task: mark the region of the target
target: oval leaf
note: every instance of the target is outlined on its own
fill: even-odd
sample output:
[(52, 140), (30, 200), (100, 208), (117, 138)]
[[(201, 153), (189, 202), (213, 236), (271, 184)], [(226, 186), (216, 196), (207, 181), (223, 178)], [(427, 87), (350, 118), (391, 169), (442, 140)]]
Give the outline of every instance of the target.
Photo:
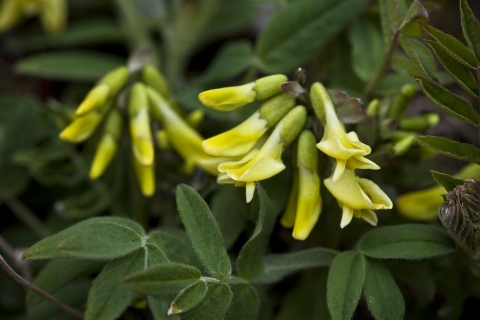
[(233, 285), (231, 289), (233, 294), (233, 298), (232, 303), (226, 315), (225, 316), (225, 320), (241, 320), (256, 319), (259, 308), (260, 301), (257, 292), (255, 288), (248, 284), (241, 284), (237, 285)]
[(66, 51), (62, 52), (56, 51), (55, 52), (41, 53), (27, 58), (18, 62), (15, 66), (17, 73), (58, 80), (83, 81), (93, 81), (97, 79), (101, 76), (124, 63), (124, 60), (116, 56), (97, 52), (83, 51)]
[(470, 48), (474, 53), (477, 59), (480, 60), (480, 23), (475, 17), (471, 9), (468, 4), (467, 0), (460, 0), (461, 23), (464, 36)]
[(417, 0), (414, 0), (408, 10), (406, 14), (402, 24), (399, 29), (402, 33), (408, 36), (412, 36), (417, 37), (422, 36), (425, 32), (424, 25), (428, 24), (429, 18), (428, 13), (421, 3)]
[(269, 24), (260, 35), (257, 44), (257, 51), (262, 69), (268, 72), (287, 72), (299, 67), (321, 50), (330, 40), (353, 20), (362, 10), (367, 1), (363, 0), (326, 0), (322, 1), (312, 0), (295, 1), (282, 12), (273, 18)]
[(405, 309), (405, 303), (402, 295), (396, 283), (387, 267), (381, 261), (367, 258), (366, 259), (364, 290), (366, 300), (369, 308), (375, 319), (398, 320), (404, 319)]
[(328, 266), (331, 262), (338, 252), (327, 248), (312, 248), (306, 250), (284, 254), (272, 254), (265, 257), (265, 262), (263, 274), (257, 282), (262, 283), (273, 283), (279, 281), (289, 274), (300, 270), (317, 267)]
[(128, 277), (124, 280), (124, 284), (132, 291), (142, 294), (150, 294), (157, 295), (165, 293), (176, 292), (181, 290), (195, 283), (200, 279), (201, 275), (199, 270), (193, 267), (175, 263), (170, 263), (166, 264), (158, 265), (147, 270), (136, 273)]
[(358, 303), (360, 296), (365, 274), (364, 265), (364, 259), (360, 253), (351, 251), (347, 251), (336, 256), (331, 265), (327, 281), (327, 302), (329, 310), (333, 320), (342, 319), (350, 319)]
[(476, 97), (478, 96), (479, 90), (478, 85), (475, 79), (467, 67), (460, 63), (449, 54), (442, 45), (435, 41), (425, 40), (425, 41), (433, 50), (441, 63), (447, 71), (456, 81), (460, 86), (470, 94)]
[(207, 286), (204, 281), (199, 281), (184, 289), (179, 293), (171, 304), (168, 311), (168, 315), (177, 314), (187, 311), (194, 307), (203, 300), (207, 292)]
[(448, 192), (452, 190), (458, 185), (462, 185), (464, 182), (463, 180), (455, 178), (449, 175), (431, 170), (432, 171), (430, 171), (436, 183), (445, 188), (446, 191)]
[(422, 145), (430, 148), (438, 152), (453, 158), (475, 163), (480, 164), (480, 149), (479, 149), (472, 145), (467, 143), (462, 143), (450, 140), (442, 137), (426, 136), (422, 136), (414, 139)]
[(262, 187), (258, 183), (258, 192), (260, 203), (260, 211), (255, 229), (252, 235), (242, 248), (236, 262), (236, 268), (239, 276), (249, 280), (253, 280), (261, 276), (264, 266), (264, 252), (269, 242), (270, 234), (272, 233), (276, 218), (274, 205)]
[(444, 110), (456, 118), (477, 126), (480, 121), (480, 117), (468, 102), (448, 90), (424, 77), (414, 75), (413, 77), (417, 82), (425, 94), (434, 102)]
[(201, 304), (194, 309), (182, 316), (182, 320), (201, 320), (205, 319), (212, 320), (218, 320), (222, 319), (229, 307), (231, 303), (232, 297), (232, 292), (227, 284), (223, 283), (215, 283), (208, 286), (208, 291), (204, 299)]
[(364, 234), (360, 240), (357, 247), (362, 253), (370, 257), (382, 259), (417, 259), (428, 258), (453, 252), (455, 249), (455, 244), (448, 234), (441, 229), (425, 225), (415, 224), (383, 227), (371, 230)]
[(435, 39), (446, 49), (449, 54), (459, 62), (468, 67), (473, 69), (477, 69), (478, 61), (474, 54), (464, 45), (458, 40), (452, 36), (430, 26), (426, 26), (426, 29), (429, 35)]
[(227, 254), (222, 236), (214, 218), (206, 203), (196, 191), (190, 187), (182, 184), (177, 187), (176, 200), (179, 213), (191, 242), (201, 261), (211, 275), (219, 279), (227, 279), (231, 273), (231, 267), (229, 258)]

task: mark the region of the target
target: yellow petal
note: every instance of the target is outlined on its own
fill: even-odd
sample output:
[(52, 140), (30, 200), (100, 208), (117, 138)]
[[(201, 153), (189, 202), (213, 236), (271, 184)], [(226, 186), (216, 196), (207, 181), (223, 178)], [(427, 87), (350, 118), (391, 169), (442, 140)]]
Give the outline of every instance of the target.
[(363, 209), (365, 210), (361, 210), (361, 214), (360, 218), (361, 218), (373, 226), (376, 226), (378, 222), (378, 220), (377, 216), (374, 211), (367, 209)]
[(403, 194), (398, 197), (396, 201), (396, 209), (401, 215), (409, 219), (417, 221), (428, 221), (436, 219), (438, 215), (438, 208), (444, 201), (442, 196), (448, 192), (443, 187), (439, 186), (436, 186), (425, 190), (416, 191)]
[(100, 141), (97, 147), (96, 151), (91, 167), (89, 175), (91, 179), (96, 179), (101, 176), (113, 158), (116, 152), (117, 148), (117, 143), (114, 137), (110, 134), (105, 134)]
[(103, 115), (97, 112), (91, 112), (81, 117), (75, 118), (73, 122), (66, 127), (59, 135), (62, 140), (68, 141), (74, 143), (78, 143), (88, 139), (95, 130), (98, 125), (101, 121)]
[(285, 210), (280, 220), (281, 225), (286, 228), (292, 228), (295, 224), (295, 220), (297, 212), (298, 195), (299, 189), (299, 179), (298, 174), (296, 169), (293, 174), (293, 178), (292, 185)]
[(132, 141), (132, 146), (134, 155), (139, 162), (144, 165), (149, 165), (153, 164), (154, 158), (154, 151), (149, 119), (148, 110), (144, 108), (139, 111), (130, 121), (130, 130)]
[(154, 169), (152, 165), (146, 166), (143, 165), (137, 161), (136, 157), (132, 157), (135, 171), (140, 187), (141, 191), (144, 196), (149, 197), (153, 195), (155, 190), (155, 176)]
[(249, 203), (250, 203), (253, 198), (255, 190), (255, 182), (247, 182), (246, 185), (246, 202)]
[(210, 90), (200, 93), (198, 97), (201, 103), (205, 106), (214, 110), (221, 111), (230, 111), (249, 103), (254, 101), (257, 94), (254, 90), (255, 83), (253, 82), (240, 86), (228, 87)]
[(91, 90), (90, 90), (86, 97), (79, 106), (76, 111), (76, 116), (80, 116), (84, 115), (92, 110), (100, 108), (106, 103), (109, 96), (109, 88), (107, 84), (103, 84), (96, 86)]
[(342, 217), (341, 221), (340, 226), (342, 229), (350, 223), (353, 218), (353, 213), (354, 209), (346, 205), (341, 204), (342, 212)]

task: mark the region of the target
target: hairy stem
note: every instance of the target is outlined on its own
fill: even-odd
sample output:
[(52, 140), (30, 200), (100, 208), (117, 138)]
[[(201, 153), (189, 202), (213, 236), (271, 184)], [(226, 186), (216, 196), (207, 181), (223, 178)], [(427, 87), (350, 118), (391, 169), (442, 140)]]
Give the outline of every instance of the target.
[(81, 319), (85, 318), (83, 314), (77, 310), (65, 304), (46, 292), (42, 290), (19, 275), (10, 267), (4, 259), (2, 255), (0, 255), (0, 265), (6, 272), (11, 278), (20, 284), (27, 289), (32, 291), (39, 295), (45, 299), (48, 300), (64, 311), (72, 315), (77, 318)]
[(379, 82), (382, 77), (386, 71), (388, 66), (389, 66), (390, 60), (395, 50), (400, 32), (397, 30), (394, 34), (392, 38), (392, 41), (388, 50), (385, 55), (381, 66), (374, 79), (368, 84), (365, 92), (365, 96), (369, 99), (372, 97), (373, 93)]
[(27, 207), (21, 202), (18, 199), (12, 198), (5, 200), (5, 203), (14, 214), (20, 220), (24, 223), (34, 232), (41, 238), (48, 237), (51, 233), (48, 229), (38, 217)]

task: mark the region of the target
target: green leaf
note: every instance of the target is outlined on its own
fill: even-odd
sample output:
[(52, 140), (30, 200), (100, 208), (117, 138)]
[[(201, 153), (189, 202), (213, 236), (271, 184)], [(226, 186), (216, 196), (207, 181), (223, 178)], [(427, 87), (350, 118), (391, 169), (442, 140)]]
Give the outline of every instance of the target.
[(260, 202), (260, 211), (255, 229), (252, 235), (242, 248), (236, 262), (236, 267), (238, 275), (243, 278), (250, 280), (254, 280), (262, 274), (264, 267), (264, 253), (269, 241), (270, 234), (272, 233), (276, 218), (273, 204), (263, 188), (258, 184), (257, 188)]
[(325, 276), (321, 275), (321, 279), (312, 279), (312, 280), (304, 278), (301, 284), (288, 291), (282, 298), (282, 300), (278, 314), (274, 319), (278, 320), (305, 319), (315, 320), (313, 319), (331, 319), (327, 306), (326, 295), (327, 290), (326, 285), (326, 272)]
[(409, 36), (420, 37), (425, 33), (424, 25), (428, 24), (429, 20), (428, 12), (426, 10), (423, 6), (418, 0), (414, 0), (409, 8), (399, 29), (402, 34)]
[[(104, 262), (73, 259), (63, 259), (59, 260), (54, 260), (47, 263), (36, 277), (32, 284), (51, 294), (54, 293), (78, 277), (98, 272), (104, 266)], [(31, 291), (27, 291), (26, 302), (29, 307), (31, 307), (43, 301), (43, 298)]]
[(86, 227), (97, 224), (110, 224), (123, 225), (127, 226), (137, 233), (142, 234), (144, 229), (136, 223), (126, 218), (112, 217), (96, 217), (78, 223), (49, 237), (43, 239), (33, 245), (33, 246), (26, 250), (22, 258), (23, 260), (44, 259), (55, 259), (69, 257), (69, 256), (56, 250), (57, 245), (69, 237), (76, 234), (77, 232), (81, 232)]
[(425, 41), (433, 50), (441, 63), (452, 77), (453, 77), (460, 86), (470, 94), (477, 97), (479, 93), (478, 85), (475, 79), (472, 75), (467, 67), (460, 63), (450, 55), (442, 45), (435, 41), (425, 40)]
[(278, 72), (288, 72), (302, 65), (314, 56), (331, 40), (357, 16), (361, 13), (366, 3), (366, 0), (325, 0), (320, 2), (316, 0), (304, 0), (291, 3), (287, 8), (274, 17), (265, 29), (261, 32), (257, 44), (257, 52), (261, 67), (264, 71), (273, 73)]
[(420, 76), (413, 76), (427, 97), (434, 102), (444, 110), (453, 116), (465, 122), (467, 122), (473, 125), (478, 125), (480, 121), (480, 117), (468, 102), (446, 89), (432, 81), (431, 81), (424, 77)]
[(364, 234), (360, 239), (357, 248), (364, 254), (370, 257), (382, 259), (417, 259), (428, 258), (453, 252), (455, 249), (455, 245), (452, 239), (441, 229), (426, 225), (414, 224), (406, 224), (404, 225), (390, 226), (373, 229)]
[(82, 228), (81, 231), (75, 233), (59, 243), (56, 247), (56, 250), (69, 256), (91, 259), (111, 259), (125, 255), (143, 246), (144, 244), (144, 232), (140, 225), (128, 219), (124, 219), (124, 223), (110, 222), (107, 221), (103, 222), (93, 223)]
[(201, 261), (211, 275), (218, 279), (227, 279), (231, 273), (231, 267), (229, 258), (225, 249), (225, 245), (221, 233), (211, 212), (206, 203), (196, 191), (187, 185), (182, 184), (177, 187), (177, 205), (179, 213), (191, 242)]
[(57, 47), (80, 46), (96, 44), (111, 44), (122, 43), (125, 37), (122, 31), (117, 24), (109, 19), (103, 19), (95, 18), (88, 20), (82, 20), (81, 22), (69, 24), (68, 28), (62, 33), (55, 35), (47, 35), (40, 32), (37, 34), (29, 36), (14, 37), (6, 44), (13, 51), (29, 51)]
[(448, 192), (452, 190), (458, 185), (462, 185), (464, 182), (463, 180), (455, 178), (451, 176), (444, 173), (439, 172), (431, 170), (430, 171), (436, 183), (445, 188), (446, 191)]
[(182, 316), (182, 320), (219, 320), (223, 318), (229, 307), (231, 303), (232, 297), (232, 292), (227, 284), (223, 283), (213, 283), (208, 286), (208, 291), (204, 299), (201, 304), (194, 309)]
[(260, 301), (258, 296), (257, 291), (254, 287), (249, 284), (239, 284), (231, 287), (233, 295), (232, 303), (225, 316), (225, 320), (243, 320), (256, 319), (259, 308)]
[(231, 247), (234, 244), (238, 237), (244, 229), (247, 221), (245, 213), (250, 211), (249, 205), (245, 201), (245, 193), (243, 189), (239, 188), (235, 188), (232, 190), (231, 186), (220, 186), (211, 199), (211, 207), (212, 213), (216, 220), (225, 241), (225, 245), (227, 249)]
[(411, 84), (417, 86), (416, 82), (412, 78), (410, 75), (406, 76), (407, 75), (393, 73), (389, 73), (384, 75), (378, 85), (375, 92), (382, 95), (391, 95), (396, 94), (403, 85), (407, 84)]
[(480, 60), (480, 22), (476, 19), (474, 14), (468, 4), (467, 0), (460, 0), (461, 23), (464, 36), (470, 48), (474, 53), (477, 59)]
[(187, 287), (180, 292), (172, 302), (169, 310), (167, 315), (183, 313), (191, 309), (197, 305), (202, 301), (205, 296), (207, 292), (207, 284), (201, 280)]
[(85, 320), (108, 320), (118, 318), (128, 306), (133, 298), (134, 294), (122, 285), (121, 280), (128, 275), (141, 270), (145, 269), (145, 259), (149, 259), (144, 249), (140, 249), (122, 258), (110, 261), (96, 278), (93, 282), (92, 287), (88, 295), (87, 308), (85, 316)]
[[(8, 95), (1, 95), (0, 100), (0, 199), (2, 199), (14, 197), (21, 193), (28, 183), (28, 174), (26, 169), (15, 164), (12, 160), (14, 154), (21, 150), (31, 148), (35, 141), (35, 128), (38, 122), (40, 107), (39, 102), (31, 98)], [(24, 129), (29, 127), (29, 131)]]
[(217, 84), (223, 81), (230, 79), (244, 71), (250, 64), (252, 57), (252, 49), (250, 43), (247, 41), (236, 41), (223, 46), (205, 72), (200, 76), (194, 79), (194, 84), (199, 85)]
[(168, 315), (168, 310), (170, 306), (170, 301), (167, 297), (163, 296), (155, 296), (149, 295), (148, 298), (148, 304), (151, 311), (155, 320), (179, 320), (181, 319), (181, 315)]
[(79, 81), (94, 81), (106, 73), (119, 66), (124, 64), (124, 60), (118, 57), (113, 55), (90, 51), (75, 51), (59, 51), (43, 53), (32, 56), (22, 60), (15, 65), (16, 71), (21, 74), (36, 76), (44, 78), (56, 80)]
[(165, 293), (176, 292), (181, 290), (195, 283), (200, 279), (201, 275), (199, 270), (193, 267), (176, 263), (170, 263), (166, 264), (158, 265), (144, 271), (139, 272), (127, 277), (124, 281), (125, 286), (136, 293), (157, 295)]
[(475, 163), (480, 164), (480, 150), (471, 144), (452, 141), (448, 139), (440, 137), (428, 136), (422, 136), (414, 139), (422, 145), (430, 148), (436, 151), (445, 155), (453, 158)]
[(351, 251), (343, 252), (336, 256), (331, 265), (327, 282), (327, 302), (329, 310), (333, 320), (342, 319), (350, 319), (357, 305), (360, 296), (365, 274), (364, 259), (360, 253)]
[(289, 274), (301, 270), (310, 268), (321, 267), (330, 265), (331, 262), (338, 253), (333, 250), (319, 247), (291, 253), (281, 254), (272, 254), (265, 257), (265, 267), (261, 278), (256, 282), (265, 283), (272, 283), (277, 282)]
[(398, 4), (396, 0), (379, 0), (379, 5), (381, 22), (384, 48), (385, 46), (385, 52), (389, 48), (393, 39), (394, 34), (398, 29), (401, 23), (401, 18), (399, 9)]
[(352, 66), (354, 71), (358, 77), (365, 81), (370, 81), (376, 76), (381, 66), (383, 58), (383, 48), (381, 35), (375, 24), (368, 20), (363, 18), (358, 20), (350, 29), (349, 36), (349, 40), (352, 46), (351, 59), (353, 64)]
[(364, 288), (365, 297), (370, 310), (375, 319), (398, 320), (404, 319), (405, 309), (405, 303), (402, 295), (396, 283), (387, 267), (386, 267), (382, 261), (366, 258), (366, 262)]
[(477, 69), (478, 61), (474, 54), (462, 43), (458, 40), (452, 36), (430, 26), (426, 26), (427, 33), (438, 41), (446, 50), (449, 54), (459, 62), (468, 67), (472, 69)]
[(148, 236), (147, 242), (154, 244), (164, 252), (170, 261), (193, 266), (200, 268), (202, 266), (193, 249), (190, 241), (184, 230), (172, 228), (161, 228), (163, 229), (152, 231)]
[(112, 196), (109, 189), (101, 181), (96, 181), (91, 183), (83, 193), (75, 195), (55, 203), (55, 209), (59, 214), (68, 219), (85, 219), (100, 214), (106, 210), (112, 199)]

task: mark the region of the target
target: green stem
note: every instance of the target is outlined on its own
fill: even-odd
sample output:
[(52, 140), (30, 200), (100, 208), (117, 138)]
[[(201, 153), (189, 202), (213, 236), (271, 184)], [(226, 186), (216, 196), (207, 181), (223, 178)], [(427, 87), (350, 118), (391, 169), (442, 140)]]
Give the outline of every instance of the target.
[(84, 317), (83, 313), (79, 312), (78, 310), (74, 309), (60, 301), (48, 293), (42, 290), (19, 275), (10, 267), (0, 254), (0, 265), (11, 278), (20, 284), (27, 289), (32, 291), (39, 295), (45, 299), (48, 300), (64, 311), (79, 319), (83, 319)]
[(20, 220), (24, 223), (41, 238), (48, 237), (51, 233), (48, 229), (38, 217), (27, 207), (23, 203), (18, 200), (14, 198), (5, 199), (5, 203), (9, 208), (16, 216)]
[(394, 34), (392, 38), (392, 41), (388, 50), (385, 55), (381, 66), (375, 77), (368, 85), (365, 92), (365, 96), (369, 99), (372, 97), (373, 93), (379, 82), (382, 77), (386, 71), (388, 66), (389, 66), (390, 60), (395, 50), (400, 32), (397, 30)]

